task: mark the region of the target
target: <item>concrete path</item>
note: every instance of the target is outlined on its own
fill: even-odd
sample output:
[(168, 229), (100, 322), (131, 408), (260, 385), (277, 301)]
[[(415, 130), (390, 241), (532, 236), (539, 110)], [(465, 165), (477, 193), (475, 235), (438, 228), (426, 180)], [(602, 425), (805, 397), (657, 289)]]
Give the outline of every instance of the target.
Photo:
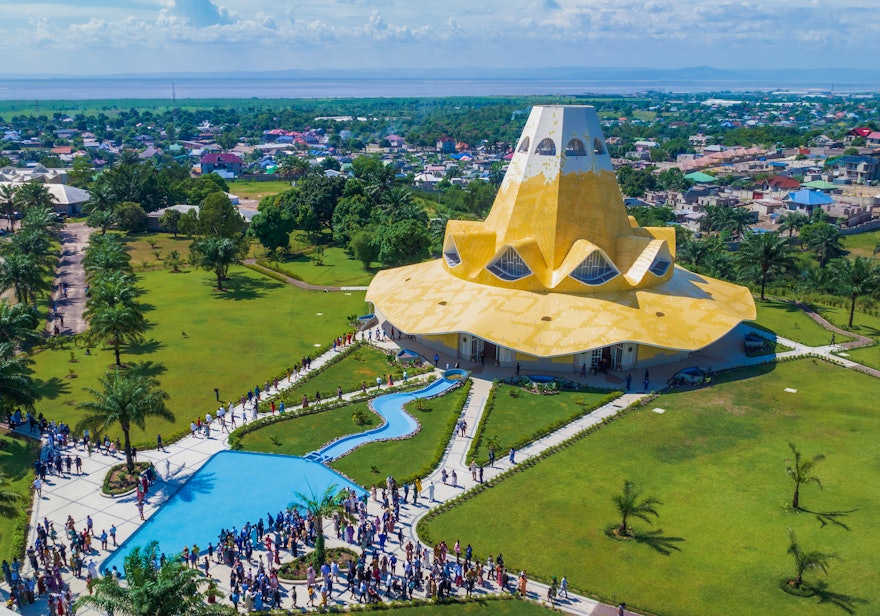
[[(57, 325), (59, 333), (73, 335), (87, 331), (88, 325), (83, 316), (85, 308), (85, 274), (83, 266), (84, 251), (88, 245), (92, 230), (84, 222), (66, 223), (60, 232), (61, 240), (61, 257), (55, 273), (49, 307), (46, 328), (49, 334), (53, 334)], [(68, 286), (66, 296), (63, 290), (64, 283)]]

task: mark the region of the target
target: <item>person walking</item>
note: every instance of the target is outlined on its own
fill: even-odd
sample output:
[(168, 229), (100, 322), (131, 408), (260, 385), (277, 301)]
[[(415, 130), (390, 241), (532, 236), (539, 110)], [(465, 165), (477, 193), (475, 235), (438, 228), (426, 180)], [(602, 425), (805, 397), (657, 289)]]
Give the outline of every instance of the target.
[(509, 461), (511, 464), (515, 464), (515, 454), (516, 452), (514, 448), (510, 448), (509, 453)]

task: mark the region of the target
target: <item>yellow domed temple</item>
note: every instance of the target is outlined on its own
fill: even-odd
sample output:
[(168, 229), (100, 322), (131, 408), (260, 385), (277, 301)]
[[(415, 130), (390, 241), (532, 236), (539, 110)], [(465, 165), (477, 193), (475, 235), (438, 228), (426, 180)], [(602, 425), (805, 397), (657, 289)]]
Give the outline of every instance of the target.
[(679, 360), (725, 336), (742, 321), (756, 318), (755, 304), (747, 288), (692, 273), (675, 264), (675, 228), (639, 227), (633, 217), (627, 215), (594, 107), (585, 106), (539, 106), (532, 109), (490, 213), (484, 222), (450, 220), (446, 228), (442, 259), (378, 272), (366, 294), (378, 318), (440, 353), (468, 361), (484, 360), (508, 366), (521, 363), (524, 368), (579, 372), (584, 366), (628, 370)]

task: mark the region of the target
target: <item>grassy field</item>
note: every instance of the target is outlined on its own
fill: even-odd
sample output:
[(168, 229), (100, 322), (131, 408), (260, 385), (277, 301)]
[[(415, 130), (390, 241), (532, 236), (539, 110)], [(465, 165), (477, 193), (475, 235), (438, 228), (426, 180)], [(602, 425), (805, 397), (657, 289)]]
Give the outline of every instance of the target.
[(837, 326), (880, 341), (880, 317), (857, 311), (854, 316), (853, 326), (850, 330), (848, 326), (849, 312), (849, 304), (845, 307), (815, 306), (814, 308), (820, 315), (833, 324)]
[[(757, 311), (757, 318), (756, 323), (761, 327), (771, 331), (782, 337), (811, 346), (819, 346), (829, 344), (831, 333), (826, 330), (807, 316), (804, 312), (793, 305), (785, 302), (755, 299)], [(852, 339), (837, 335), (836, 342), (842, 342)]]
[[(398, 363), (389, 364), (385, 352), (366, 345), (360, 345), (349, 353), (341, 360), (300, 384), (296, 385), (282, 394), (275, 402), (284, 401), (286, 406), (296, 406), (301, 404), (302, 394), (308, 394), (310, 400), (315, 400), (315, 392), (320, 392), (322, 399), (336, 397), (338, 387), (342, 387), (344, 392), (359, 390), (365, 381), (368, 388), (375, 389), (375, 378), (382, 375), (384, 385), (387, 380), (387, 373), (393, 374), (395, 382), (402, 380), (403, 369)], [(407, 374), (414, 375), (416, 371), (409, 369)]]
[(24, 530), (28, 522), (26, 514), (30, 497), (33, 465), (39, 455), (38, 442), (0, 432), (0, 442), (3, 446), (0, 450), (0, 467), (9, 481), (7, 489), (22, 496), (23, 500), (14, 507), (17, 514), (10, 516), (0, 515), (0, 560), (11, 561), (20, 554), (24, 544)]
[[(275, 422), (269, 425), (245, 434), (241, 441), (241, 450), (301, 456), (317, 449), (341, 436), (357, 433), (376, 428), (381, 424), (381, 419), (369, 410), (366, 402), (361, 402), (334, 409)], [(351, 416), (359, 409), (367, 411), (369, 423), (362, 425), (355, 424)]]
[[(880, 392), (877, 379), (811, 359), (759, 367), (719, 377), (711, 388), (666, 394), (561, 451), (425, 524), (431, 540), (469, 541), (478, 556), (501, 550), (513, 569), (526, 568), (537, 577), (566, 574), (574, 587), (665, 615), (739, 614), (822, 615), (842, 613), (833, 607), (840, 604), (858, 613), (874, 613), (880, 601), (880, 567), (875, 556), (880, 548), (880, 530), (875, 522), (880, 503), (880, 493), (875, 489), (880, 453), (877, 437), (880, 421), (875, 405), (865, 403)], [(793, 574), (793, 558), (787, 554), (787, 529), (793, 527), (805, 549), (840, 554), (830, 564), (828, 576), (809, 571), (804, 578), (828, 584), (819, 598), (798, 598), (780, 591), (779, 583)], [(645, 493), (661, 499), (660, 518), (653, 526), (632, 519), (638, 541), (617, 542), (604, 534), (609, 526), (620, 522), (612, 499), (627, 478)], [(787, 443), (794, 442), (807, 457), (822, 453), (828, 457), (813, 469), (825, 488), (808, 485), (801, 492), (802, 513), (788, 509), (794, 486), (785, 470), (792, 456)]]
[(322, 265), (316, 265), (311, 256), (307, 255), (292, 256), (276, 263), (271, 264), (273, 268), (299, 279), (314, 285), (335, 286), (368, 286), (377, 269), (364, 270), (361, 263), (349, 257), (342, 248), (334, 247), (327, 247), (324, 252)]
[(413, 403), (407, 404), (406, 409), (420, 424), (420, 429), (414, 436), (404, 439), (370, 443), (333, 462), (331, 466), (365, 487), (382, 483), (388, 475), (394, 476), (400, 483), (414, 480), (416, 476), (425, 476), (439, 449), (447, 443), (466, 399), (466, 388), (459, 388), (442, 396), (425, 401), (421, 409)]
[[(141, 274), (141, 283), (148, 291), (141, 300), (150, 307), (146, 317), (153, 324), (143, 344), (123, 351), (123, 362), (147, 362), (146, 371), (155, 375), (171, 396), (168, 405), (178, 418), (174, 426), (162, 421), (148, 421), (145, 431), (133, 430), (132, 437), (138, 446), (153, 445), (158, 431), (167, 440), (186, 429), (191, 419), (215, 408), (214, 388), (219, 387), (221, 400), (237, 400), (244, 391), (282, 373), (305, 355), (330, 344), (333, 338), (349, 330), (346, 315), (361, 314), (365, 309), (362, 293), (326, 293), (308, 292), (241, 268), (232, 268), (227, 293), (214, 292), (214, 277), (201, 271), (178, 274), (158, 270)], [(38, 352), (33, 368), (42, 397), (36, 408), (51, 418), (76, 423), (81, 413), (74, 408), (76, 403), (87, 398), (82, 388), (96, 386), (98, 376), (112, 365), (112, 350), (96, 349), (87, 357), (82, 349), (73, 349), (77, 363), (69, 363), (71, 349)], [(71, 369), (79, 376), (74, 379), (68, 378)]]
[(474, 452), (478, 462), (482, 464), (488, 461), (487, 439), (494, 436), (498, 438), (500, 456), (511, 447), (520, 447), (533, 439), (533, 435), (549, 426), (570, 421), (590, 411), (604, 401), (612, 399), (618, 395), (607, 392), (563, 392), (550, 396), (545, 396), (528, 392), (512, 385), (496, 384), (493, 405), (475, 437), (475, 441), (480, 441), (477, 451), (472, 450), (468, 457), (474, 457)]
[(842, 237), (842, 243), (846, 250), (850, 251), (850, 256), (863, 256), (875, 258), (880, 258), (880, 253), (874, 254), (874, 249), (880, 242), (880, 230), (846, 236)]
[(873, 346), (845, 351), (848, 356), (847, 359), (854, 361), (861, 364), (875, 369), (880, 370), (880, 344), (874, 344)]
[(268, 195), (274, 195), (291, 189), (291, 184), (285, 180), (263, 181), (235, 180), (228, 183), (230, 189), (230, 193), (241, 198), (259, 200)]
[(505, 600), (487, 600), (462, 603), (439, 604), (409, 607), (395, 607), (392, 613), (396, 616), (459, 616), (463, 615), (484, 616), (546, 616), (559, 613), (538, 604), (526, 601), (513, 599)]

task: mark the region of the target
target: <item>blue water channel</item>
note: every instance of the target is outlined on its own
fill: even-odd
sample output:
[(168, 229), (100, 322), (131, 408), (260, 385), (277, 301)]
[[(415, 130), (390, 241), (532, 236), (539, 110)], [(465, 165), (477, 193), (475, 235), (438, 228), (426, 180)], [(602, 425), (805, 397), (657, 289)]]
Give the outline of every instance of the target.
[(321, 495), (328, 487), (335, 485), (340, 489), (354, 489), (360, 497), (366, 494), (363, 489), (321, 463), (337, 458), (366, 442), (404, 437), (416, 431), (419, 425), (402, 407), (417, 398), (429, 398), (445, 392), (467, 376), (464, 370), (448, 370), (442, 378), (417, 391), (379, 396), (372, 401), (373, 407), (383, 418), (384, 424), (376, 429), (343, 437), (305, 457), (235, 451), (226, 451), (215, 454), (148, 520), (137, 529), (100, 567), (105, 571), (115, 566), (122, 573), (125, 556), (135, 547), (143, 547), (156, 540), (161, 550), (170, 555), (196, 543), (203, 551), (210, 542), (216, 544), (221, 528), (240, 528), (248, 521), (254, 522), (268, 513), (275, 514), (294, 503), (296, 493)]

